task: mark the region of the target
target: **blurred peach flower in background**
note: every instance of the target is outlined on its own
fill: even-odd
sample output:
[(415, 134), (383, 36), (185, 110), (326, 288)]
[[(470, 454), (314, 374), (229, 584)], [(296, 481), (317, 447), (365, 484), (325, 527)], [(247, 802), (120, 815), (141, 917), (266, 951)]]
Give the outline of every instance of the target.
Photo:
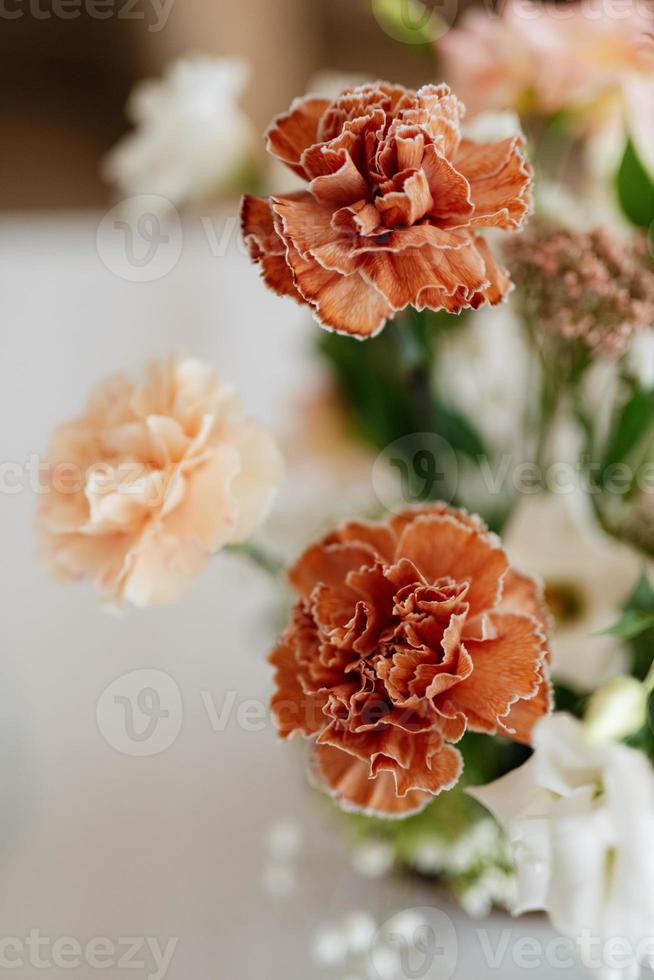
[(547, 618), (538, 583), (514, 570), (499, 542), (479, 519), (437, 503), (408, 509), (382, 523), (350, 522), (307, 549), (289, 573), (299, 597), (289, 625), (270, 658), (276, 670), (272, 707), (282, 739), (297, 734), (315, 738), (311, 769), (316, 783), (332, 795), (342, 807), (388, 817), (400, 817), (421, 810), (435, 795), (454, 786), (462, 772), (462, 756), (450, 743), (459, 741), (467, 729), (500, 734), (529, 743), (533, 723), (549, 710)]
[(253, 261), (259, 264), (268, 287), (309, 307), (321, 326), (362, 338), (375, 335), (395, 313), (409, 306), (453, 311), (500, 301), (510, 289), (510, 281), (495, 261), (480, 228), (517, 229), (530, 211), (531, 169), (523, 153), (520, 134), (492, 144), (478, 144), (461, 136), (464, 107), (446, 85), (427, 85), (415, 91), (381, 82), (344, 90), (336, 100), (309, 96), (295, 101), (289, 112), (275, 119), (268, 133), (268, 150), (308, 183), (307, 191), (266, 198), (244, 197), (241, 226)]
[(497, 14), (482, 9), (469, 10), (463, 17), (460, 26), (449, 31), (438, 43), (438, 52), (443, 58), (444, 74), (472, 114), (491, 109), (515, 109), (524, 116), (551, 116), (563, 111), (580, 112), (591, 129), (619, 119), (623, 136), (630, 129), (645, 162), (654, 157), (654, 7), (645, 0), (616, 5), (588, 3), (583, 0), (565, 4), (535, 3), (530, 0), (505, 0)]
[(92, 395), (82, 416), (55, 430), (48, 455), (48, 482), (40, 501), (37, 522), (44, 556), (52, 572), (62, 578), (88, 578), (104, 600), (143, 606), (173, 603), (182, 595), (191, 577), (206, 566), (212, 554), (225, 545), (244, 542), (265, 516), (281, 476), (281, 457), (271, 436), (261, 424), (245, 416), (234, 390), (218, 381), (211, 367), (195, 359), (172, 358), (150, 364), (141, 384), (119, 374), (102, 383)]

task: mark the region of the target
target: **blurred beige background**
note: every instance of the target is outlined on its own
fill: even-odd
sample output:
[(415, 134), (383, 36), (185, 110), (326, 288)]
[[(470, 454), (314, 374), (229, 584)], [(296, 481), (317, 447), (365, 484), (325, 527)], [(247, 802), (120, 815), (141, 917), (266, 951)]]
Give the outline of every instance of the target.
[(2, 0), (0, 7), (0, 91), (3, 102), (3, 149), (0, 159), (0, 210), (73, 207), (101, 204), (110, 196), (98, 177), (98, 161), (127, 126), (123, 108), (131, 86), (142, 77), (159, 74), (165, 62), (182, 54), (200, 52), (246, 56), (253, 67), (253, 78), (244, 104), (260, 130), (297, 95), (305, 91), (308, 79), (319, 69), (335, 69), (386, 77), (407, 83), (428, 80), (434, 69), (428, 57), (390, 38), (378, 25), (368, 0), (112, 0)]

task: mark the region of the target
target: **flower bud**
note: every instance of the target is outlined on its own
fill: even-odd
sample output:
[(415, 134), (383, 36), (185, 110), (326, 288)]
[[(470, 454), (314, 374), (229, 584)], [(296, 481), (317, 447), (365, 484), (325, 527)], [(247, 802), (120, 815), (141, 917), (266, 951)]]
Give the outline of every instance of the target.
[(646, 687), (634, 677), (620, 676), (609, 681), (598, 688), (591, 698), (584, 720), (586, 743), (591, 744), (601, 744), (611, 741), (618, 741), (639, 731), (646, 722), (648, 693)]

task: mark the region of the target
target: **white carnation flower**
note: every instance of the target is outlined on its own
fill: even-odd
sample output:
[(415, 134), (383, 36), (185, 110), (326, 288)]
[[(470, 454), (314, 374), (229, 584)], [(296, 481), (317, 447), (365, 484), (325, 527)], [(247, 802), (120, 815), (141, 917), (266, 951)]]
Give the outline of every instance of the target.
[(128, 102), (127, 113), (136, 129), (123, 138), (105, 159), (104, 176), (126, 196), (145, 194), (158, 195), (177, 205), (193, 201), (205, 201), (226, 188), (238, 169), (250, 156), (255, 136), (252, 124), (237, 103), (248, 81), (248, 65), (239, 59), (199, 56), (179, 60), (170, 65), (162, 79), (142, 81), (135, 87)]

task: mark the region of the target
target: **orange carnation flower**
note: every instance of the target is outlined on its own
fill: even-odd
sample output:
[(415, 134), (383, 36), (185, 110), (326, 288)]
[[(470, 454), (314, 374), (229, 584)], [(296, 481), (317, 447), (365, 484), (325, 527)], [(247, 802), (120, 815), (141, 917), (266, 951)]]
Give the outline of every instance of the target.
[(422, 809), (434, 795), (455, 785), (462, 771), (461, 754), (452, 746), (467, 730), (501, 734), (528, 744), (533, 726), (550, 708), (548, 620), (538, 583), (512, 568), (498, 539), (479, 520), (440, 503), (406, 511), (381, 523), (351, 522), (308, 549), (291, 570), (290, 579), (300, 595), (289, 625), (269, 659), (276, 668), (272, 707), (282, 739), (298, 734), (316, 739), (311, 762), (314, 780), (346, 808), (389, 817), (402, 817)]
[(267, 149), (309, 184), (304, 192), (266, 198), (245, 196), (242, 207), (242, 227), (251, 258), (260, 265), (264, 281), (274, 290), (310, 307), (321, 326), (365, 339), (379, 331), (389, 317), (408, 306), (453, 312), (499, 302), (510, 289), (510, 280), (498, 266), (478, 228), (517, 229), (530, 210), (531, 168), (522, 151), (522, 137), (516, 136), (494, 144), (479, 144), (461, 137), (464, 107), (445, 85), (427, 85), (416, 91), (379, 82), (345, 90), (334, 102), (313, 96), (300, 99), (271, 125)]

